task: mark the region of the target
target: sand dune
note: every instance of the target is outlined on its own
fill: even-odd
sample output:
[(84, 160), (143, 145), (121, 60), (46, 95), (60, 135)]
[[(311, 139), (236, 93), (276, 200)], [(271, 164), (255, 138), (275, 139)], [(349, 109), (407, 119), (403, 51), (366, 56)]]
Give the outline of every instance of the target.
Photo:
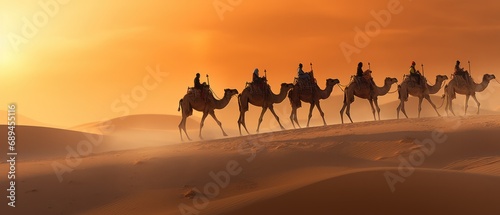
[[(85, 133), (60, 129), (42, 127), (28, 126), (16, 126), (16, 150), (18, 151), (19, 155), (17, 159), (22, 160), (40, 160), (49, 159), (64, 158), (68, 153), (66, 149), (67, 145), (75, 149), (79, 142), (86, 140)], [(0, 132), (0, 138), (7, 139), (7, 132)], [(1, 130), (7, 130), (7, 125), (0, 125)]]
[[(156, 114), (145, 114), (141, 115), (131, 115), (112, 119), (100, 122), (93, 122), (80, 125), (69, 128), (71, 130), (81, 131), (86, 132), (105, 134), (112, 133), (119, 131), (130, 130), (178, 130), (178, 126), (181, 120), (181, 116), (166, 115)], [(187, 119), (187, 129), (199, 129), (199, 122), (192, 116)]]
[[(309, 128), (214, 140), (126, 150), (113, 144), (104, 152), (83, 156), (79, 164), (71, 167), (75, 171), (63, 173), (61, 183), (53, 169), (54, 162), (64, 165), (70, 165), (64, 157), (44, 157), (37, 160), (27, 160), (18, 164), (19, 172), (18, 200), (31, 207), (20, 207), (13, 210), (0, 205), (1, 211), (11, 214), (183, 214), (179, 208), (190, 208), (194, 214), (461, 214), (499, 214), (500, 210), (497, 201), (500, 196), (500, 144), (500, 115), (485, 116), (456, 117), (392, 120)], [(41, 145), (42, 134), (56, 131), (20, 127), (22, 132), (40, 132), (30, 141), (24, 142), (25, 147), (22, 152), (26, 154), (40, 153), (47, 144), (51, 147), (60, 143), (48, 141)], [(415, 155), (421, 153), (417, 164), (411, 164), (414, 169), (411, 174), (403, 175), (401, 165), (416, 159)], [(393, 185), (394, 193), (386, 179), (387, 172), (400, 176), (404, 180)], [(215, 179), (211, 174), (224, 175), (223, 171), (228, 172), (228, 164), (238, 170), (233, 174)], [(216, 193), (204, 204), (201, 200), (206, 192)], [(81, 135), (77, 132), (65, 131), (68, 137)], [(146, 135), (137, 140), (139, 145), (146, 141)], [(211, 189), (205, 190), (208, 184), (220, 187)], [(4, 172), (8, 165), (1, 163), (0, 168)]]
[[(44, 123), (18, 113), (16, 113), (16, 124), (19, 125), (33, 126), (46, 127), (55, 127), (55, 126), (45, 123)], [(6, 117), (2, 117), (0, 121), (0, 125), (6, 125), (7, 123), (7, 118), (8, 112), (4, 110), (0, 110), (0, 115)]]
[[(18, 160), (34, 160), (57, 159), (64, 158), (73, 152), (78, 154), (78, 150), (85, 151), (90, 151), (91, 155), (107, 152), (156, 146), (180, 143), (178, 130), (143, 130), (117, 129), (109, 134), (92, 133), (52, 128), (20, 125), (16, 127), (16, 149), (19, 153)], [(7, 139), (7, 132), (0, 132), (0, 138)], [(7, 130), (7, 125), (0, 125), (0, 129)], [(124, 126), (118, 128), (125, 128)]]
[(500, 196), (499, 177), (430, 170), (417, 170), (411, 179), (400, 187), (401, 191), (393, 193), (387, 189), (386, 181), (380, 176), (390, 169), (380, 169), (378, 170), (369, 170), (347, 174), (311, 184), (270, 199), (263, 201), (232, 211), (226, 214), (323, 214), (327, 212), (334, 214), (492, 214), (499, 211), (500, 207), (495, 202)]

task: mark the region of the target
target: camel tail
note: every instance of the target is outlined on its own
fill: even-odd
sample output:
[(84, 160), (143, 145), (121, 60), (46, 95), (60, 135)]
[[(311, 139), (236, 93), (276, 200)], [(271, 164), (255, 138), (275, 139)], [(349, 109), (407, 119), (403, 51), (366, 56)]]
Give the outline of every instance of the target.
[(180, 99), (179, 104), (178, 111), (182, 110), (181, 109), (181, 104), (183, 100), (184, 99)]

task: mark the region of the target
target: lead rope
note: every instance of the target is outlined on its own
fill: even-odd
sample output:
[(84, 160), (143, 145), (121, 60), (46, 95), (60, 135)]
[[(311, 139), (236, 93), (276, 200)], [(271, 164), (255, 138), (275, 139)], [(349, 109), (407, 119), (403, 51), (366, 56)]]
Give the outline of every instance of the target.
[(392, 94), (398, 92), (398, 89), (396, 89), (396, 90), (392, 92), (387, 92), (390, 94)]
[[(337, 85), (342, 92), (345, 92), (345, 89), (347, 86), (341, 85), (340, 83), (338, 84)], [(343, 86), (344, 88), (344, 89), (342, 88)]]
[(212, 93), (217, 100), (221, 100), (214, 91), (210, 88), (211, 93)]

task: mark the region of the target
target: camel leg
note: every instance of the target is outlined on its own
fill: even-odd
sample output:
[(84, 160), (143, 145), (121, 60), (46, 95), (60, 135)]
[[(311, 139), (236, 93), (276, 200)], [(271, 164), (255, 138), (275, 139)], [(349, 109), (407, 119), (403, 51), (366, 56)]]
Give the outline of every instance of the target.
[(301, 128), (301, 127), (298, 120), (297, 109), (295, 109), (294, 112), (294, 120), (298, 127)]
[(453, 100), (450, 95), (449, 97), (448, 95), (448, 107), (449, 111), (454, 115), (452, 116), (456, 116), (455, 112), (454, 114), (453, 105)]
[(318, 111), (319, 111), (324, 123), (324, 126), (328, 125), (327, 124), (324, 117), (325, 114), (324, 113), (322, 110), (321, 106), (320, 105), (320, 104), (319, 100), (317, 104), (316, 104)]
[(377, 121), (375, 114), (375, 109), (373, 104), (373, 100), (371, 99), (368, 100), (371, 106), (373, 116), (375, 121)]
[(399, 119), (399, 116), (401, 109), (403, 101), (403, 100), (400, 99), (400, 103), (397, 108), (397, 119)]
[(238, 100), (238, 104), (240, 113), (237, 123), (238, 123), (238, 127), (240, 135), (241, 136), (242, 136), (241, 127), (242, 124), (244, 124), (244, 119), (245, 111), (242, 106), (241, 96), (240, 94), (237, 98)]
[(478, 116), (480, 112), (480, 105), (481, 105), (479, 101), (477, 99), (475, 94), (473, 94), (472, 97), (475, 101), (478, 107), (477, 114)]
[(241, 127), (243, 123), (244, 125), (244, 113), (245, 115), (244, 111), (241, 111), (240, 109), (240, 115), (238, 121), (238, 125), (240, 136), (242, 136)]
[(221, 129), (223, 134), (223, 136), (228, 136), (226, 132), (224, 130), (222, 126), (222, 124), (217, 118), (213, 109), (212, 112), (211, 110), (209, 114), (212, 116), (212, 117), (217, 123)]
[(307, 127), (309, 127), (310, 121), (310, 120), (312, 117), (312, 112), (315, 106), (315, 103), (314, 102), (310, 104), (310, 108), (308, 118)]
[(378, 98), (376, 97), (375, 96), (374, 101), (375, 106), (377, 113), (379, 122), (381, 120), (380, 113), (381, 110), (380, 109), (378, 103)]
[(275, 112), (274, 109), (275, 108), (271, 105), (269, 108), (271, 112), (274, 116), (280, 126), (281, 129), (284, 130), (285, 130), (285, 129), (280, 122), (279, 118)]
[(351, 122), (352, 124), (353, 122), (353, 121), (350, 114), (350, 107), (351, 103), (348, 103), (347, 105), (346, 114)]
[(448, 117), (449, 115), (450, 117), (449, 113), (449, 99), (450, 99), (447, 92), (446, 91), (444, 95), (445, 97), (445, 104), (446, 102), (445, 107), (445, 111)]
[(298, 127), (301, 128), (301, 127), (298, 121), (297, 113), (297, 109), (296, 107), (292, 107), (292, 113), (290, 117), (290, 118), (292, 122), (292, 126), (293, 124), (294, 128), (296, 128), (295, 125), (296, 123)]
[(441, 116), (438, 110), (437, 109), (436, 105), (433, 103), (429, 95), (425, 95), (425, 97), (424, 97), (431, 105), (434, 109), (438, 115), (438, 117), (442, 117)]
[(244, 128), (248, 135), (249, 134), (250, 134), (247, 128), (246, 123), (245, 117), (245, 113), (243, 113), (242, 120), (242, 124)]
[(207, 116), (208, 116), (208, 112), (203, 112), (203, 114), (200, 124), (199, 138), (203, 140), (202, 133), (202, 129), (204, 125), (204, 122)]
[(185, 141), (183, 140), (182, 131), (183, 130), (188, 140), (191, 141), (191, 139), (188, 134), (186, 130), (186, 121), (187, 117), (183, 116), (181, 121), (179, 125), (179, 129), (181, 138), (181, 141)]
[(247, 111), (240, 111), (240, 117), (238, 123), (239, 128), (240, 136), (242, 135), (241, 130), (241, 126), (243, 126), (243, 127), (247, 133), (248, 134), (250, 134), (246, 126), (245, 113)]
[(181, 120), (180, 124), (178, 126), (180, 134), (181, 141), (184, 142), (182, 133), (182, 129), (184, 120), (184, 116)]
[(182, 133), (185, 122), (185, 120), (184, 116), (183, 116), (179, 125), (178, 126), (180, 134), (181, 141), (184, 142)]
[(238, 126), (240, 134), (240, 136), (242, 135), (241, 128), (242, 125), (243, 127), (247, 133), (248, 134), (250, 134), (246, 126), (245, 114), (247, 110), (248, 112), (248, 102), (247, 100), (243, 100), (239, 95), (238, 99), (238, 103), (240, 112), (240, 115), (238, 121)]
[(470, 95), (468, 94), (466, 95), (465, 106), (465, 115), (464, 116), (468, 115), (467, 114), (468, 107), (468, 103), (470, 98)]
[(446, 112), (446, 116), (450, 116), (449, 109), (450, 111), (450, 102), (449, 100), (451, 99), (447, 92), (446, 91), (444, 95), (445, 97), (446, 107), (445, 105), (444, 109)]
[(180, 125), (179, 127), (180, 137), (182, 142), (184, 142), (182, 134), (182, 128), (181, 130)]
[(418, 118), (420, 118), (421, 114), (422, 107), (423, 97), (417, 97), (419, 98), (418, 111)]
[(403, 101), (402, 107), (402, 111), (406, 118), (408, 119), (409, 118), (406, 111), (405, 107), (405, 103)]
[(405, 108), (405, 102), (403, 101), (401, 105), (402, 105), (402, 109), (401, 109), (403, 113), (408, 120), (409, 116), (408, 118)]
[(294, 119), (294, 108), (292, 104), (292, 110), (290, 114), (290, 120), (294, 129), (296, 129)]
[(342, 124), (344, 124), (343, 116), (344, 112), (344, 110), (345, 110), (347, 106), (346, 102), (344, 102), (343, 106), (340, 111), (341, 121)]
[(259, 118), (257, 130), (256, 132), (259, 133), (261, 122), (262, 124), (263, 117), (266, 111), (267, 111), (267, 107), (263, 107)]
[[(400, 103), (397, 108), (397, 118), (398, 120), (400, 118), (400, 114), (401, 110), (405, 115), (407, 119), (408, 117), (405, 111), (404, 106), (405, 101), (407, 101), (408, 95), (407, 91), (403, 88), (399, 88), (398, 91)], [(405, 95), (405, 97), (402, 96)]]

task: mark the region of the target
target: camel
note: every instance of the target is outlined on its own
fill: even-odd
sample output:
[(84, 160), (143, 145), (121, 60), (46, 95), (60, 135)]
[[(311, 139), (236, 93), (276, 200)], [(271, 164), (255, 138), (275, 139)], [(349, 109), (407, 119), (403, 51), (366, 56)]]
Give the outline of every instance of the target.
[(310, 106), (308, 118), (307, 127), (309, 127), (310, 121), (312, 116), (312, 112), (315, 106), (316, 106), (323, 120), (325, 126), (327, 125), (324, 117), (324, 113), (321, 108), (320, 104), (320, 100), (329, 98), (329, 97), (333, 91), (334, 86), (341, 82), (337, 79), (326, 79), (326, 88), (322, 91), (317, 84), (314, 85), (312, 90), (308, 91), (299, 91), (299, 87), (297, 83), (292, 90), (288, 93), (288, 97), (290, 101), (292, 107), (292, 111), (290, 117), (293, 126), (295, 129), (295, 122), (300, 129), (300, 126), (297, 117), (297, 109), (301, 107), (301, 101), (305, 102), (310, 103)]
[[(369, 81), (363, 81), (359, 82), (357, 81), (353, 81), (348, 85), (344, 91), (344, 104), (340, 112), (342, 124), (344, 123), (343, 116), (344, 110), (346, 110), (346, 114), (349, 118), (352, 124), (353, 122), (350, 115), (350, 106), (354, 101), (354, 96), (356, 96), (363, 99), (367, 99), (371, 105), (373, 116), (376, 122), (377, 119), (375, 115), (375, 109), (373, 105), (374, 102), (378, 113), (378, 118), (380, 121), (380, 109), (378, 105), (378, 96), (386, 95), (389, 91), (392, 85), (399, 81), (395, 78), (387, 77), (384, 82), (384, 86), (382, 87), (374, 86), (373, 90), (370, 89), (370, 85)], [(371, 71), (366, 71), (364, 76), (371, 73)]]
[(419, 98), (418, 113), (418, 118), (420, 118), (422, 107), (422, 103), (424, 98), (429, 102), (436, 112), (438, 116), (441, 116), (437, 109), (435, 105), (430, 98), (430, 94), (437, 94), (442, 87), (444, 82), (449, 78), (444, 75), (437, 75), (436, 80), (434, 85), (429, 85), (426, 81), (427, 88), (428, 90), (423, 89), (423, 86), (415, 83), (410, 83), (411, 81), (410, 77), (407, 77), (398, 88), (398, 91), (400, 102), (399, 106), (397, 108), (397, 116), (398, 120), (400, 111), (408, 118), (405, 109), (405, 103), (408, 99), (409, 95)]
[(182, 119), (178, 127), (180, 132), (181, 140), (183, 142), (182, 129), (189, 141), (191, 139), (186, 130), (186, 118), (192, 115), (193, 109), (202, 112), (203, 114), (200, 124), (199, 138), (203, 140), (202, 133), (202, 129), (206, 118), (209, 113), (217, 123), (221, 129), (224, 136), (228, 136), (222, 127), (222, 123), (218, 120), (215, 114), (215, 109), (222, 109), (226, 107), (229, 103), (232, 97), (238, 94), (238, 91), (235, 89), (225, 89), (223, 98), (219, 100), (215, 99), (211, 93), (208, 99), (204, 99), (198, 96), (195, 96), (193, 92), (188, 92), (179, 102), (179, 106), (178, 111), (182, 110)]
[(455, 116), (452, 105), (452, 101), (456, 98), (456, 93), (466, 96), (465, 107), (465, 115), (467, 114), (468, 104), (469, 98), (472, 97), (476, 102), (478, 107), (477, 114), (479, 114), (480, 110), (480, 104), (476, 97), (476, 92), (481, 92), (485, 90), (488, 86), (491, 80), (496, 79), (495, 75), (491, 74), (486, 74), (484, 75), (481, 83), (475, 83), (473, 79), (467, 73), (465, 77), (468, 77), (468, 81), (466, 81), (462, 78), (459, 78), (455, 75), (453, 78), (445, 88), (446, 105), (445, 110), (449, 116), (448, 110)]
[(280, 122), (279, 118), (274, 110), (273, 104), (281, 103), (285, 99), (287, 94), (289, 90), (293, 88), (293, 84), (289, 83), (282, 83), (281, 86), (280, 93), (276, 95), (269, 90), (269, 93), (260, 94), (252, 93), (251, 86), (244, 89), (242, 93), (238, 96), (238, 100), (240, 115), (238, 120), (238, 124), (240, 135), (242, 135), (241, 130), (241, 126), (243, 126), (247, 133), (250, 134), (246, 126), (245, 119), (245, 113), (249, 108), (249, 103), (256, 106), (262, 107), (262, 109), (258, 123), (257, 132), (258, 134), (263, 117), (268, 108), (274, 116), (283, 131), (285, 129)]

